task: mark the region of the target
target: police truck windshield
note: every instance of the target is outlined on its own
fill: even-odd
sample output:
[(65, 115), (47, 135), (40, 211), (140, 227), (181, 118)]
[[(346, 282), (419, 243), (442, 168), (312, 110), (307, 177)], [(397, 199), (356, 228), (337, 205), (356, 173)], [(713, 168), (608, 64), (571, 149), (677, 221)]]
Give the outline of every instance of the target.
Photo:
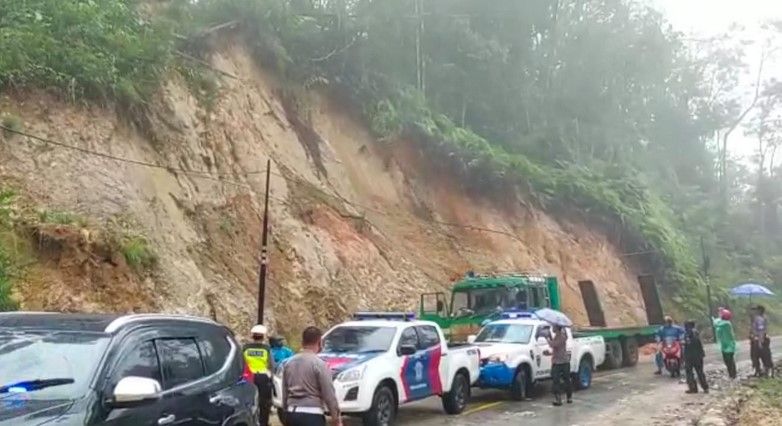
[(25, 399), (42, 400), (72, 400), (81, 397), (86, 393), (92, 377), (110, 340), (106, 335), (94, 333), (49, 332), (16, 332), (0, 331), (0, 385), (0, 389), (8, 390), (0, 398), (14, 398), (13, 394), (18, 394)]
[(389, 350), (397, 329), (392, 327), (348, 326), (341, 326), (334, 329), (323, 338), (323, 352), (344, 353), (383, 352)]
[(476, 338), (476, 342), (499, 343), (524, 344), (529, 343), (533, 328), (531, 325), (515, 324), (489, 324), (484, 327)]

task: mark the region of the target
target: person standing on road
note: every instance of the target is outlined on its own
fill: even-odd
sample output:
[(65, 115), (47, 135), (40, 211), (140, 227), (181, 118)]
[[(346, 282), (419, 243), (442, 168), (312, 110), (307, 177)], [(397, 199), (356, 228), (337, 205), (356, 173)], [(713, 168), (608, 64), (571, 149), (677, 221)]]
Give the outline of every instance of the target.
[[(705, 354), (698, 330), (695, 327), (695, 322), (691, 320), (685, 322), (684, 347), (684, 355), (686, 378), (688, 389), (685, 393), (698, 393), (698, 381), (704, 393), (709, 393), (709, 389), (704, 370), (704, 362)], [(697, 383), (696, 381), (695, 374), (697, 374)]]
[(341, 413), (332, 380), (332, 375), (325, 362), (316, 355), (321, 349), (322, 331), (315, 327), (308, 327), (302, 334), (302, 351), (290, 359), (283, 368), (282, 401), (286, 426), (326, 426), (325, 413), (323, 407), (327, 408), (334, 426), (342, 426)]
[(759, 304), (754, 310), (754, 316), (752, 320), (751, 339), (751, 343), (754, 347), (755, 353), (755, 358), (759, 358), (759, 362), (753, 359), (753, 365), (756, 370), (756, 375), (761, 375), (760, 369), (760, 361), (763, 368), (762, 375), (767, 376), (773, 371), (773, 362), (770, 347), (770, 339), (768, 336), (768, 321), (765, 315), (765, 308)]
[(253, 375), (255, 384), (258, 390), (259, 406), (259, 426), (268, 426), (272, 402), (272, 388), (271, 375), (274, 370), (274, 361), (272, 356), (270, 347), (263, 342), (267, 333), (267, 328), (263, 325), (254, 325), (251, 330), (252, 342), (247, 344), (243, 348), (243, 354), (248, 368)]
[(737, 373), (735, 359), (736, 343), (733, 328), (731, 321), (732, 317), (732, 313), (728, 309), (719, 308), (719, 318), (713, 318), (713, 322), (716, 332), (716, 337), (720, 345), (723, 359), (728, 371), (729, 377), (735, 380)]
[(553, 406), (562, 406), (561, 394), (563, 385), (566, 395), (568, 404), (572, 403), (572, 381), (570, 375), (570, 355), (567, 351), (567, 342), (568, 336), (566, 330), (562, 327), (554, 324), (553, 328), (554, 336), (546, 338), (552, 352), (552, 368), (551, 372), (553, 384), (552, 388), (554, 395)]

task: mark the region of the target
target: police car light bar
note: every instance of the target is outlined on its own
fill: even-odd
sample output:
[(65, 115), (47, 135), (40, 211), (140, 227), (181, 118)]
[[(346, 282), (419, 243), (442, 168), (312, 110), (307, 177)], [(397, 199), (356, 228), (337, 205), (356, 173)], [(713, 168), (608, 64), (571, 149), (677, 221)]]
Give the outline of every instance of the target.
[(515, 310), (508, 310), (501, 313), (501, 319), (511, 319), (530, 318), (534, 318), (535, 314), (529, 311)]
[(371, 320), (375, 319), (386, 320), (409, 321), (415, 320), (416, 316), (414, 312), (357, 312), (353, 315), (353, 319), (358, 320)]

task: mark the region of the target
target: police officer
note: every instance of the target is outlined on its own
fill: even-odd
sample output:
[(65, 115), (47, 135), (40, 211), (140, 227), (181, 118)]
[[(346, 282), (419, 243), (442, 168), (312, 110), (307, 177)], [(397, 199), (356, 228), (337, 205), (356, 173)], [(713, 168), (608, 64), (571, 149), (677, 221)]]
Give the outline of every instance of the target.
[(327, 408), (332, 420), (332, 426), (343, 426), (337, 398), (332, 380), (332, 374), (325, 362), (316, 355), (321, 349), (321, 343), (322, 331), (315, 327), (309, 327), (302, 333), (302, 351), (290, 359), (285, 365), (283, 371), (282, 401), (286, 426), (326, 426), (325, 413), (323, 407)]
[(259, 422), (260, 426), (268, 426), (272, 402), (272, 387), (271, 376), (274, 370), (274, 363), (270, 347), (263, 342), (267, 334), (267, 328), (263, 325), (254, 325), (251, 330), (252, 342), (245, 345), (243, 349), (243, 353), (247, 366), (254, 376), (254, 382), (258, 390), (260, 415)]

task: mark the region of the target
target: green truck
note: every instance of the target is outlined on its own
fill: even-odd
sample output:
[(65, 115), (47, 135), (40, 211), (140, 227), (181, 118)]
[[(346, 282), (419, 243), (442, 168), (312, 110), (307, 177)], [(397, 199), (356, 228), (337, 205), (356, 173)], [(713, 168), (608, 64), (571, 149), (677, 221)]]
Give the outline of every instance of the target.
[[(529, 273), (509, 273), (480, 275), (470, 272), (453, 286), (450, 299), (443, 292), (422, 294), (420, 302), (420, 319), (436, 322), (446, 333), (452, 341), (465, 341), (469, 335), (474, 334), (487, 322), (499, 318), (502, 313), (510, 310), (531, 311), (541, 308), (562, 309), (559, 284), (556, 277)], [(656, 332), (663, 320), (662, 308), (653, 276), (639, 276), (639, 282), (646, 309), (648, 325), (627, 327), (608, 327), (593, 281), (580, 281), (579, 286), (590, 323), (588, 327), (574, 327), (574, 336), (602, 336), (606, 343), (606, 360), (601, 367), (610, 369), (636, 365), (640, 346), (654, 341)]]

